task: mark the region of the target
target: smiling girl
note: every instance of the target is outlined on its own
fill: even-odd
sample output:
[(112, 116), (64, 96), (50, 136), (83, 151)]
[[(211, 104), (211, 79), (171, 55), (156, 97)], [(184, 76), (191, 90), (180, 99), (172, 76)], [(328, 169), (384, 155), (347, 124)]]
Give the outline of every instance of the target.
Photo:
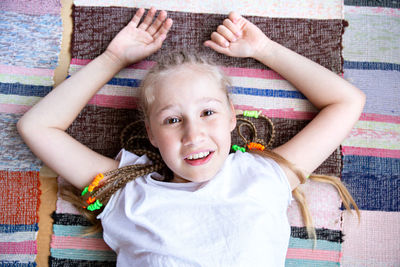
[[(111, 42), (106, 51), (73, 76), (63, 82), (22, 117), (18, 124), (18, 130), (29, 147), (47, 165), (83, 192), (74, 198), (77, 205), (88, 217), (101, 219), (105, 241), (118, 255), (117, 266), (284, 266), (290, 231), (286, 212), (293, 196), (301, 200), (296, 188), (339, 146), (361, 114), (365, 100), (362, 92), (335, 74), (315, 63), (272, 41), (252, 23), (234, 12), (230, 14), (204, 44), (217, 52), (234, 57), (251, 57), (265, 64), (289, 81), (320, 110), (317, 116), (291, 140), (271, 151), (253, 153), (243, 152), (229, 153), (231, 145), (231, 132), (236, 126), (235, 110), (228, 96), (229, 81), (220, 69), (195, 55), (180, 54), (168, 56), (149, 71), (141, 85), (141, 98), (148, 138), (159, 153), (130, 148), (132, 139), (126, 138), (127, 150), (123, 149), (115, 160), (98, 154), (72, 138), (65, 131), (96, 92), (123, 68), (152, 54), (160, 48), (172, 24), (164, 10), (154, 19), (156, 10), (152, 7), (142, 21), (145, 10), (139, 8), (132, 20)], [(341, 192), (345, 206), (353, 200), (338, 179), (310, 175), (314, 179), (331, 183)], [(173, 174), (169, 177), (163, 170), (165, 166)]]

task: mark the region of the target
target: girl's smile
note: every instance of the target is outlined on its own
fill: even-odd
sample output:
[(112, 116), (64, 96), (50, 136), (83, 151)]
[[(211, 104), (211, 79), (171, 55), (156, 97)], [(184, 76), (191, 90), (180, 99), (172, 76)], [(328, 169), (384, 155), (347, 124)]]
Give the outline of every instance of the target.
[(236, 119), (233, 107), (224, 90), (210, 73), (196, 69), (192, 65), (186, 64), (177, 68), (175, 72), (159, 80), (152, 93), (154, 101), (149, 108), (147, 127), (149, 138), (153, 145), (158, 147), (165, 163), (174, 173), (174, 182), (202, 182), (211, 179), (218, 172), (229, 153), (231, 142), (230, 133), (236, 125)]
[(184, 159), (189, 164), (193, 166), (197, 166), (199, 165), (206, 164), (211, 158), (214, 152), (212, 151), (208, 151), (206, 152), (202, 152), (194, 154), (192, 154)]

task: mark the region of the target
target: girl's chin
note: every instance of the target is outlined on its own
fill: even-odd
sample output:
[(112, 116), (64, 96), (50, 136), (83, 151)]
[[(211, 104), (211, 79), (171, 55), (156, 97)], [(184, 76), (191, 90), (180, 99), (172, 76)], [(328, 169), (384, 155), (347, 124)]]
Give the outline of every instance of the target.
[(173, 180), (171, 181), (174, 183), (185, 183), (192, 182), (199, 183), (208, 181), (212, 179), (214, 177), (206, 177), (202, 176), (201, 178), (199, 177), (181, 178), (183, 177), (178, 176), (174, 176)]

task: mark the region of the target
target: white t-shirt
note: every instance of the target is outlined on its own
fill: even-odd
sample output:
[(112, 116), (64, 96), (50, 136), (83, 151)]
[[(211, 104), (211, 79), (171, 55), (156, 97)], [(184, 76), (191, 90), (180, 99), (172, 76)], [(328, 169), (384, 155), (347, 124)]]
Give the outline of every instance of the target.
[[(212, 180), (201, 183), (173, 183), (161, 182), (153, 179), (158, 173), (146, 175), (128, 183), (111, 197), (108, 204), (98, 218), (102, 221), (104, 241), (117, 253), (117, 266), (200, 266), (205, 267), (230, 266), (284, 266), (290, 234), (290, 228), (287, 217), (287, 209), (292, 199), (290, 186), (284, 173), (277, 163), (270, 159), (248, 153), (239, 152), (229, 155), (222, 168)], [(139, 157), (123, 149), (116, 159), (120, 159), (120, 167), (128, 165), (150, 162), (146, 156)]]

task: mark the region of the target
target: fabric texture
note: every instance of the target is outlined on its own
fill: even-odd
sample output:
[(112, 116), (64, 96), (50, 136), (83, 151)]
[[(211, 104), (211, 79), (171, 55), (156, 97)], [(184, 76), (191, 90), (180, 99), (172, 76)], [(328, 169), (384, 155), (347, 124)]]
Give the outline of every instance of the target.
[[(258, 266), (284, 266), (290, 234), (290, 229), (286, 212), (291, 200), (291, 190), (286, 176), (278, 165), (271, 160), (247, 153), (237, 152), (229, 155), (221, 169), (210, 181), (202, 183), (169, 183), (157, 181), (152, 177), (160, 176), (154, 173), (136, 179), (114, 194), (103, 211), (98, 217), (102, 222), (104, 240), (117, 254), (117, 266), (241, 266), (245, 265)], [(120, 162), (120, 167), (138, 164), (148, 164), (149, 160), (145, 156), (139, 157), (124, 150), (118, 158)]]
[(23, 114), (51, 90), (54, 83), (52, 78), (57, 65), (60, 48), (62, 29), (60, 13), (61, 4), (59, 0), (47, 1), (40, 0), (26, 1), (10, 1), (6, 0), (0, 2), (0, 149), (0, 205), (1, 212), (0, 219), (0, 266), (36, 266), (35, 259), (37, 254), (38, 214), (41, 192), (39, 188), (39, 173), (42, 163), (29, 149), (24, 143), (17, 132), (16, 123)]
[(349, 136), (343, 143), (343, 164), (342, 179), (349, 188), (356, 202), (361, 210), (361, 222), (346, 213), (343, 217), (343, 227), (344, 239), (341, 264), (345, 267), (374, 266), (400, 266), (400, 260), (398, 256), (399, 246), (397, 241), (400, 237), (399, 227), (400, 193), (400, 110), (398, 105), (400, 98), (400, 60), (399, 56), (400, 30), (400, 8), (399, 1), (345, 1), (344, 15), (349, 24), (343, 37), (344, 51), (344, 77), (362, 90), (368, 96), (365, 108), (359, 122), (355, 125)]

